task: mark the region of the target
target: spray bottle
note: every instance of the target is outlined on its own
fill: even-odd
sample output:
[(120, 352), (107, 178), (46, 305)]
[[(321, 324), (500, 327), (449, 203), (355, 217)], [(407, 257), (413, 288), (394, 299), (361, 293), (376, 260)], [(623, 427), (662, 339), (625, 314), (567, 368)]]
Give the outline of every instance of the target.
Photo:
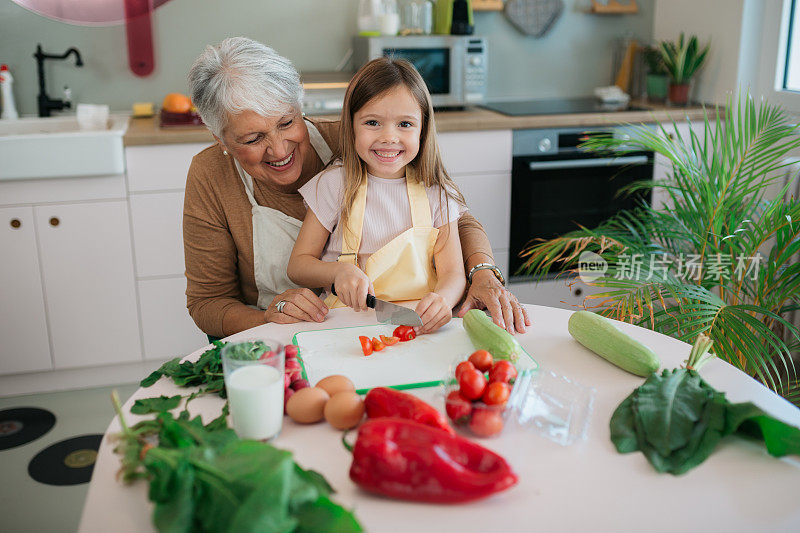
[(2, 113), (0, 113), (0, 119), (18, 119), (18, 113), (16, 108), (12, 90), (13, 78), (6, 64), (2, 64), (0, 67), (0, 91), (2, 95)]

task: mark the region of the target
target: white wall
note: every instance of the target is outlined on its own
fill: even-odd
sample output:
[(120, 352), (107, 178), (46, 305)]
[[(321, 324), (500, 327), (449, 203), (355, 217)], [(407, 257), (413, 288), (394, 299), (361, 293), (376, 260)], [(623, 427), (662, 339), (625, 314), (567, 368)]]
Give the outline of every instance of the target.
[(751, 39), (748, 32), (742, 39), (742, 32), (746, 0), (655, 0), (653, 40), (677, 40), (682, 31), (687, 35), (697, 35), (701, 45), (710, 41), (711, 47), (705, 66), (696, 74), (692, 97), (696, 101), (724, 103), (727, 93), (736, 91), (741, 82), (739, 63), (742, 44), (749, 45)]

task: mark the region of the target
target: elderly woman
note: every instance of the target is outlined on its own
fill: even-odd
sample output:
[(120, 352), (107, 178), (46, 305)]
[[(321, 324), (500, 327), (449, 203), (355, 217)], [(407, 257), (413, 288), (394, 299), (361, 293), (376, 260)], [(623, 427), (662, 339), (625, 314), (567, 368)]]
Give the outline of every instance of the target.
[[(194, 157), (187, 176), (183, 223), (187, 284), (187, 306), (194, 321), (209, 336), (223, 337), (267, 322), (323, 321), (329, 310), (312, 291), (295, 286), (286, 275), (287, 264), (306, 211), (298, 189), (321, 170), (339, 141), (339, 122), (304, 118), (300, 110), (303, 91), (297, 72), (289, 61), (260, 43), (241, 37), (227, 39), (216, 47), (208, 46), (195, 62), (188, 75), (193, 102), (217, 142)], [(488, 308), (497, 324), (511, 331), (523, 331), (530, 322), (524, 309), (501, 283), (499, 270), (494, 267), (490, 244), (480, 224), (468, 212), (459, 219), (459, 233), (470, 286), (459, 315), (472, 308)]]

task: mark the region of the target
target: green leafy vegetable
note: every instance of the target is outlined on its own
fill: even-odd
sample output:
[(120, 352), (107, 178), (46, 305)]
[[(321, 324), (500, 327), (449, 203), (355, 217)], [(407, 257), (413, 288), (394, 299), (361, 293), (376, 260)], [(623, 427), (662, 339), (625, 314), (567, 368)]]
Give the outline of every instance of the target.
[(196, 362), (187, 361), (181, 362), (179, 357), (167, 362), (140, 382), (141, 387), (148, 387), (153, 385), (162, 377), (169, 377), (178, 387), (201, 387), (201, 393), (217, 392), (221, 397), (225, 397), (223, 375), (220, 354), (221, 350), (227, 343), (215, 340), (212, 348), (204, 352)]
[(179, 395), (168, 397), (163, 395), (159, 397), (140, 399), (135, 401), (130, 411), (134, 414), (141, 414), (156, 413), (164, 411), (168, 411), (177, 407), (178, 407), (183, 396)]
[(293, 461), (291, 453), (258, 441), (239, 439), (233, 431), (224, 425), (225, 413), (205, 426), (199, 416), (191, 419), (185, 410), (176, 419), (170, 412), (162, 412), (155, 419), (143, 421), (131, 427), (126, 425), (116, 393), (112, 398), (123, 429), (115, 452), (122, 456), (122, 477), (128, 483), (140, 478), (149, 480), (149, 499), (154, 503), (153, 522), (159, 532), (178, 533), (194, 531), (334, 532), (347, 533), (363, 531), (353, 514), (329, 499), (333, 490), (318, 472), (303, 469)]
[(227, 348), (226, 357), (239, 360), (257, 360), (266, 352), (271, 349), (262, 341), (258, 340), (259, 341), (245, 342), (239, 342), (232, 345)]
[(663, 371), (660, 375), (653, 374), (618, 406), (610, 421), (611, 439), (620, 454), (641, 451), (657, 471), (680, 475), (701, 464), (714, 450), (721, 438), (734, 433), (763, 440), (769, 453), (777, 457), (789, 454), (800, 455), (800, 430), (773, 418), (752, 403), (732, 404), (725, 398), (725, 394), (714, 389), (701, 378), (697, 370), (714, 355), (706, 355), (712, 344), (708, 337), (700, 335), (694, 345), (684, 368)]

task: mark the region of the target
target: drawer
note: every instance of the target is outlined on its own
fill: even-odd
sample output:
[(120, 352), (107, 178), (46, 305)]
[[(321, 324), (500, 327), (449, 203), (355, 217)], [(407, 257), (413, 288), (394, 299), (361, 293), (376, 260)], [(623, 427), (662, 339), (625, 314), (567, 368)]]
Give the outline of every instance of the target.
[(198, 153), (209, 146), (209, 143), (188, 143), (179, 144), (126, 147), (125, 151), (128, 182), (128, 190), (133, 192), (185, 189), (186, 178), (192, 158)]
[(182, 218), (184, 195), (182, 191), (178, 192), (132, 195), (130, 198), (131, 214), (137, 278), (171, 275), (183, 275), (185, 270), (182, 231)]
[[(509, 283), (508, 288), (517, 298), (522, 303), (540, 305), (572, 310), (577, 310), (581, 308), (585, 298), (589, 295), (604, 292), (606, 288), (589, 286), (579, 280), (570, 286), (569, 280), (565, 278), (544, 280), (540, 282), (530, 281), (516, 281)], [(598, 301), (590, 300), (585, 303), (590, 306)]]
[(483, 226), (493, 248), (508, 249), (510, 237), (511, 173), (501, 173), (499, 174), (465, 175), (459, 175), (453, 178), (459, 189), (464, 196), (471, 213)]
[(512, 159), (512, 135), (511, 130), (497, 130), (495, 131), (463, 132), (451, 132), (439, 134), (438, 141), (444, 165), (449, 175), (510, 172)]

